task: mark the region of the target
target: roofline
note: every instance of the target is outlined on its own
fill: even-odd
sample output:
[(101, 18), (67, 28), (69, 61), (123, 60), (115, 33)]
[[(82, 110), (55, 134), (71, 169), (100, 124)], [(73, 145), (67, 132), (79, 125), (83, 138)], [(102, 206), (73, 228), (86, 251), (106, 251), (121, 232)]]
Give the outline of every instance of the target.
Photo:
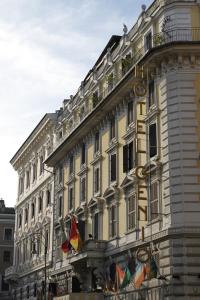
[(14, 163), (17, 158), (17, 157), (23, 149), (26, 144), (31, 138), (39, 127), (41, 126), (45, 119), (49, 116), (49, 117), (52, 116), (52, 117), (57, 115), (57, 113), (46, 113), (43, 117), (35, 127), (23, 143), (11, 159), (10, 162), (13, 167), (13, 165)]

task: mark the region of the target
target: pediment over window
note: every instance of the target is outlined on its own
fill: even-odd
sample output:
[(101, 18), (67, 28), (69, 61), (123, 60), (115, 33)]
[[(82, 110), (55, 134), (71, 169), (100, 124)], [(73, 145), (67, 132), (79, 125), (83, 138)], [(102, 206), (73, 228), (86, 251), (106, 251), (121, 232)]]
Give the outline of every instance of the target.
[(41, 230), (42, 228), (42, 224), (39, 222), (37, 222), (34, 228), (34, 231)]
[(91, 198), (90, 202), (88, 203), (88, 207), (90, 210), (90, 212), (95, 208), (99, 210), (99, 212), (102, 212), (105, 201), (105, 199), (100, 197), (93, 197), (95, 198)]
[(92, 197), (88, 204), (88, 206), (89, 208), (94, 206), (97, 205), (97, 198), (94, 197), (93, 199)]
[(42, 221), (42, 225), (50, 223), (50, 218), (47, 216), (45, 216)]
[(131, 184), (133, 185), (134, 183), (134, 178), (132, 176), (128, 175), (126, 176), (125, 177), (122, 182), (120, 186), (120, 187), (124, 189)]
[(103, 195), (104, 198), (106, 198), (120, 194), (119, 193), (119, 189), (117, 187), (113, 186), (109, 186), (105, 191)]
[(153, 172), (159, 170), (157, 171), (161, 170), (162, 166), (162, 163), (158, 161), (152, 161), (150, 162), (146, 164), (145, 163), (144, 169), (147, 174), (149, 174)]

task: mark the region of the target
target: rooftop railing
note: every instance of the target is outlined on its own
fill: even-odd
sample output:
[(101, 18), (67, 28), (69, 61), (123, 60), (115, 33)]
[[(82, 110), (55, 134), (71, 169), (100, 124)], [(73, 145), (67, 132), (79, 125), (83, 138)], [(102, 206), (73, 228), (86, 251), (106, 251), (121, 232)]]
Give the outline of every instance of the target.
[(84, 117), (80, 120), (75, 122), (73, 126), (71, 127), (67, 133), (62, 139), (58, 141), (54, 148), (56, 148), (61, 144), (66, 137), (70, 135), (83, 120), (98, 106), (98, 104), (102, 102), (115, 88), (120, 82), (137, 63), (149, 52), (153, 49), (159, 46), (170, 44), (174, 42), (200, 42), (200, 28), (173, 28), (175, 29), (168, 30), (164, 32), (160, 32), (152, 36), (151, 40), (148, 40), (148, 45), (145, 45), (139, 49), (136, 50), (132, 58), (128, 57), (127, 61), (123, 60), (123, 67), (114, 76), (112, 82), (109, 83), (107, 88), (104, 88), (103, 91), (96, 96), (94, 103), (87, 110)]

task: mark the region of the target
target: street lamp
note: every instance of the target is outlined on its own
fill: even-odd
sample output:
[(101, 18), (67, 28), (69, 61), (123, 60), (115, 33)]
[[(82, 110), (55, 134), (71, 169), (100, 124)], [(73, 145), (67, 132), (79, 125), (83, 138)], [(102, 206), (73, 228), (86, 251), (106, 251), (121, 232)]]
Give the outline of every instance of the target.
[[(44, 300), (47, 300), (46, 289), (47, 277), (47, 272), (46, 268), (47, 262), (46, 263), (47, 257), (48, 241), (48, 236), (46, 234), (44, 235), (41, 233), (35, 233), (32, 235), (43, 238), (39, 241), (44, 245)], [(38, 254), (38, 250), (37, 252), (35, 245), (35, 241), (39, 242), (38, 241), (37, 237), (33, 242), (32, 254)], [(44, 242), (41, 241), (44, 240)]]

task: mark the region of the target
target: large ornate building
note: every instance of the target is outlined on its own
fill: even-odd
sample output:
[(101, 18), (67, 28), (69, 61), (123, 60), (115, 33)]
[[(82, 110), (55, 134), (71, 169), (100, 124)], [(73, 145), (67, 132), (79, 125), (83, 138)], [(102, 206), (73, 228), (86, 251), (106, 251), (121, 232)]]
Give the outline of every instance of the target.
[[(45, 277), (47, 282), (49, 281), (49, 269), (52, 263), (53, 215), (54, 185), (54, 176), (51, 168), (44, 168), (44, 161), (49, 154), (53, 151), (53, 146), (55, 137), (54, 134), (58, 112), (45, 115), (26, 140), (11, 160), (11, 163), (18, 173), (19, 177), (18, 195), (17, 199), (16, 208), (15, 237), (14, 259), (13, 266), (6, 270), (6, 277), (12, 284), (13, 299), (27, 299), (38, 296), (43, 292)], [(45, 263), (47, 267), (44, 269)]]
[[(57, 299), (73, 299), (73, 293), (83, 291), (86, 298), (94, 291), (101, 288), (105, 270), (115, 263), (124, 268), (130, 261), (147, 260), (149, 255), (153, 255), (158, 269), (157, 278), (146, 279), (140, 289), (135, 289), (132, 284), (117, 292), (122, 295), (126, 295), (126, 299), (198, 299), (200, 295), (199, 283), (200, 271), (200, 111), (200, 2), (193, 0), (187, 1), (155, 0), (147, 10), (144, 5), (135, 25), (128, 31), (125, 25), (123, 36), (112, 36), (108, 43), (93, 67), (82, 82), (76, 94), (64, 102), (57, 119), (53, 150), (46, 157), (46, 166), (54, 169), (54, 177), (49, 176), (54, 182), (54, 216), (50, 221), (54, 229), (54, 235), (52, 253), (52, 266), (49, 277), (57, 286)], [(69, 251), (66, 255), (61, 250), (63, 225), (69, 234), (71, 214), (77, 217), (80, 235), (84, 242), (80, 252)], [(17, 153), (11, 161), (17, 170), (26, 165)], [(22, 245), (19, 224), (16, 230), (16, 241)], [(26, 202), (18, 200), (17, 211), (18, 216)], [(104, 297), (110, 300), (116, 296), (108, 292)], [(104, 292), (93, 295), (93, 299), (102, 298)], [(24, 272), (24, 281), (28, 278)]]

